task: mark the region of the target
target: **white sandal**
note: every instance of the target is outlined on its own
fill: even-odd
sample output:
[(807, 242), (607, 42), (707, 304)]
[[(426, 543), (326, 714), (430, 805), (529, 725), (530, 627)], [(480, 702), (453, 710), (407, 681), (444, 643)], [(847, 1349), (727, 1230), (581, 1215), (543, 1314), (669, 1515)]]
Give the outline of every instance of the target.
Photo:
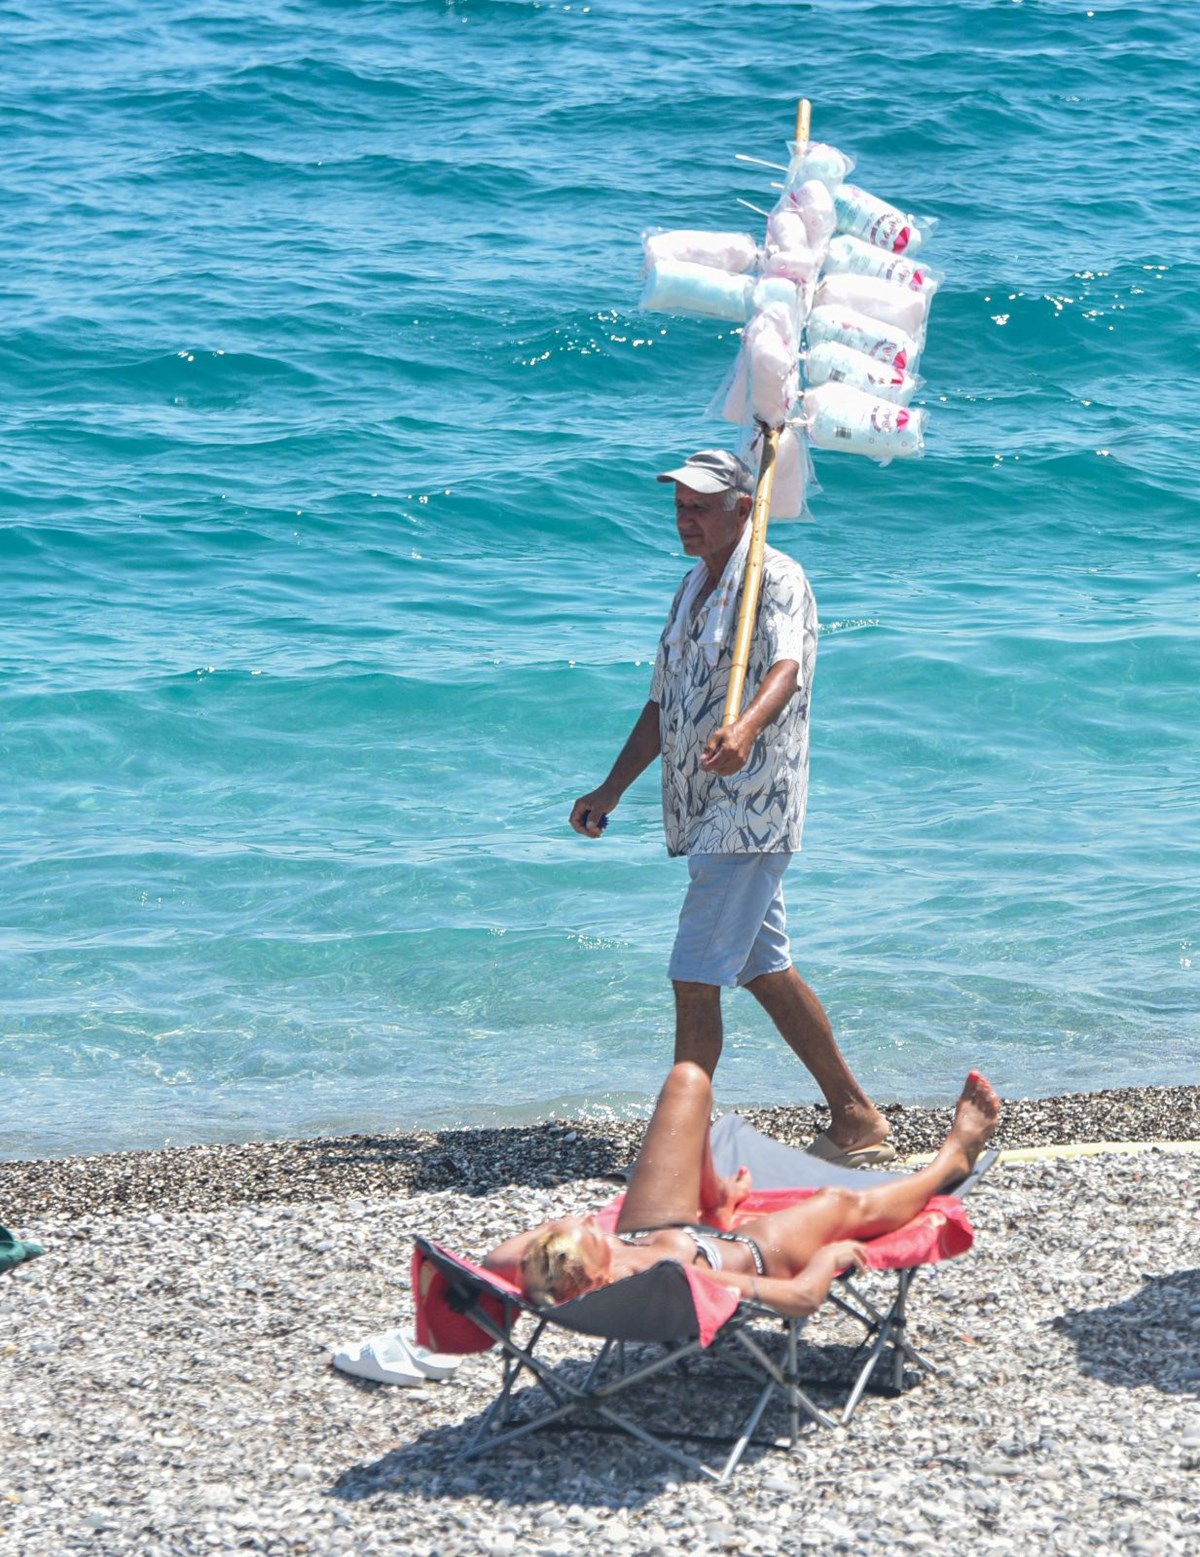
[(418, 1386), (428, 1380), (444, 1380), (453, 1376), (459, 1366), (459, 1358), (446, 1354), (435, 1353), (409, 1339), (400, 1331), (380, 1332), (360, 1343), (350, 1343), (333, 1354), (331, 1360), (334, 1367), (348, 1374), (377, 1382), (406, 1386)]

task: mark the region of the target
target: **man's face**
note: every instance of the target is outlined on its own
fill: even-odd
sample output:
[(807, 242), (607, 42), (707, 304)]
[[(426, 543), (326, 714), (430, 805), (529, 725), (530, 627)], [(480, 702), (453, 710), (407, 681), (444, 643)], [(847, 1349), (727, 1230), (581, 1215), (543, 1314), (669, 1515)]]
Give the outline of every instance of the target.
[(675, 504), (677, 528), (686, 556), (707, 558), (731, 549), (737, 542), (751, 505), (748, 497), (738, 496), (731, 502), (729, 493), (702, 494), (676, 481), (675, 486)]

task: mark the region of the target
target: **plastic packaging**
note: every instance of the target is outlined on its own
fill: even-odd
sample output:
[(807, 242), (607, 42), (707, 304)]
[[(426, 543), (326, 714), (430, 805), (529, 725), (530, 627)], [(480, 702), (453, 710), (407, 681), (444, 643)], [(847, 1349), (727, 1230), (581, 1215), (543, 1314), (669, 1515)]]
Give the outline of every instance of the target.
[(911, 256), (917, 252), (935, 224), (930, 219), (919, 225), (916, 218), (855, 185), (842, 183), (834, 191), (838, 232), (859, 238), (889, 252)]
[(752, 426), (753, 418), (748, 401), (748, 365), (746, 355), (740, 348), (738, 354), (707, 409), (707, 414), (743, 426)]
[[(769, 519), (782, 521), (811, 520), (812, 516), (808, 506), (808, 495), (822, 490), (817, 481), (807, 440), (802, 426), (793, 421), (781, 428), (776, 454)], [(760, 470), (763, 444), (763, 430), (756, 424), (752, 424), (738, 441), (737, 452), (750, 469), (756, 473)]]
[(832, 191), (841, 185), (855, 166), (854, 160), (834, 147), (820, 142), (808, 142), (801, 148), (795, 141), (789, 142), (790, 160), (785, 180), (785, 196), (810, 180), (818, 180)]
[(941, 272), (885, 250), (847, 234), (840, 234), (831, 239), (825, 258), (824, 269), (826, 274), (856, 274), (876, 277), (913, 290), (931, 294), (936, 292), (941, 280)]
[(788, 197), (794, 209), (804, 222), (809, 248), (823, 255), (836, 230), (836, 209), (833, 196), (828, 186), (819, 180), (811, 179), (802, 184)]
[(918, 378), (893, 365), (880, 362), (862, 352), (840, 343), (831, 341), (809, 349), (804, 361), (804, 377), (807, 388), (815, 388), (827, 383), (843, 383), (895, 404), (907, 405), (920, 382)]
[(807, 282), (780, 275), (769, 275), (758, 281), (753, 290), (751, 314), (775, 303), (786, 305), (792, 313), (797, 334), (807, 315), (811, 302), (811, 289)]
[(758, 261), (758, 247), (754, 238), (747, 233), (719, 232), (681, 229), (668, 231), (648, 230), (642, 238), (647, 270), (662, 261), (681, 262), (711, 266), (731, 274), (744, 274), (755, 269)]
[(773, 520), (795, 520), (811, 517), (806, 507), (806, 494), (811, 458), (801, 432), (795, 426), (789, 425), (782, 428), (776, 454), (769, 518)]
[(748, 355), (750, 404), (754, 417), (770, 426), (782, 425), (793, 410), (799, 396), (798, 369), (799, 339), (793, 312), (783, 303), (770, 303), (756, 313), (743, 334), (743, 349)]
[(800, 230), (793, 225), (798, 218), (803, 228), (803, 246), (821, 260), (836, 229), (836, 211), (833, 196), (827, 186), (819, 180), (811, 179), (794, 189), (786, 190), (768, 221), (768, 253), (772, 246), (772, 232), (789, 235), (787, 243), (775, 238), (775, 247), (800, 247)]
[(810, 348), (834, 341), (852, 347), (879, 362), (886, 363), (911, 373), (915, 372), (919, 353), (918, 343), (905, 332), (898, 328), (849, 308), (825, 306), (814, 307), (808, 318), (808, 341)]
[(899, 406), (843, 384), (828, 383), (804, 393), (803, 407), (810, 440), (816, 448), (862, 454), (884, 462), (896, 457), (908, 457), (922, 453), (925, 412)]
[(764, 274), (769, 277), (782, 276), (792, 280), (809, 283), (814, 280), (820, 267), (820, 258), (806, 248), (796, 250), (778, 250), (768, 254), (764, 267)]
[(813, 300), (815, 307), (849, 308), (890, 325), (897, 326), (916, 341), (922, 344), (931, 296), (876, 277), (844, 273), (827, 276), (818, 287)]
[(664, 260), (653, 265), (647, 276), (640, 303), (641, 309), (716, 318), (741, 323), (747, 320), (752, 310), (755, 282), (752, 276), (732, 275), (715, 267), (680, 261)]
[(820, 268), (821, 255), (810, 248), (805, 223), (799, 213), (783, 208), (773, 213), (768, 220), (764, 274), (768, 276), (782, 276), (799, 281), (812, 281)]
[(757, 312), (745, 329), (739, 354), (742, 366), (742, 414), (737, 420), (758, 419), (770, 426), (782, 425), (798, 400), (798, 340), (793, 312), (783, 303), (771, 303)]
[(759, 420), (770, 426), (781, 426), (796, 408), (800, 394), (798, 360), (799, 330), (794, 308), (781, 302), (767, 304), (756, 312), (743, 333), (741, 346), (731, 374), (710, 409), (729, 421), (743, 425)]
[(768, 254), (777, 250), (804, 249), (808, 247), (807, 230), (800, 214), (786, 207), (778, 207), (768, 218), (766, 237), (766, 248)]

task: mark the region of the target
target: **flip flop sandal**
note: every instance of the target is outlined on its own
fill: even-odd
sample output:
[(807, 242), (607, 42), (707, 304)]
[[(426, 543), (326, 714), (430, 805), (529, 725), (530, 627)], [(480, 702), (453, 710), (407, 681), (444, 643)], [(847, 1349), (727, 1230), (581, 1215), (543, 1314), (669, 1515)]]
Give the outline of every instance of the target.
[(840, 1147), (831, 1139), (827, 1132), (823, 1132), (804, 1148), (805, 1152), (824, 1162), (843, 1167), (879, 1167), (892, 1163), (896, 1157), (896, 1149), (888, 1140), (865, 1147), (847, 1150)]

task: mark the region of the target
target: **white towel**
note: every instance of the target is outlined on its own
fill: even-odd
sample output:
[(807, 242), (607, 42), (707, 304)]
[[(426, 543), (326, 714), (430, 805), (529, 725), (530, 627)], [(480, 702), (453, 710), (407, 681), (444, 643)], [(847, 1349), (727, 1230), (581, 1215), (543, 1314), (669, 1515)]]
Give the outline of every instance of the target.
[[(723, 645), (734, 625), (734, 610), (743, 576), (752, 526), (748, 522), (718, 582), (705, 603), (706, 618), (698, 641), (710, 666), (716, 665)], [(693, 607), (709, 577), (707, 563), (700, 560), (687, 579), (676, 611), (665, 636), (668, 665), (675, 661), (686, 639)]]

